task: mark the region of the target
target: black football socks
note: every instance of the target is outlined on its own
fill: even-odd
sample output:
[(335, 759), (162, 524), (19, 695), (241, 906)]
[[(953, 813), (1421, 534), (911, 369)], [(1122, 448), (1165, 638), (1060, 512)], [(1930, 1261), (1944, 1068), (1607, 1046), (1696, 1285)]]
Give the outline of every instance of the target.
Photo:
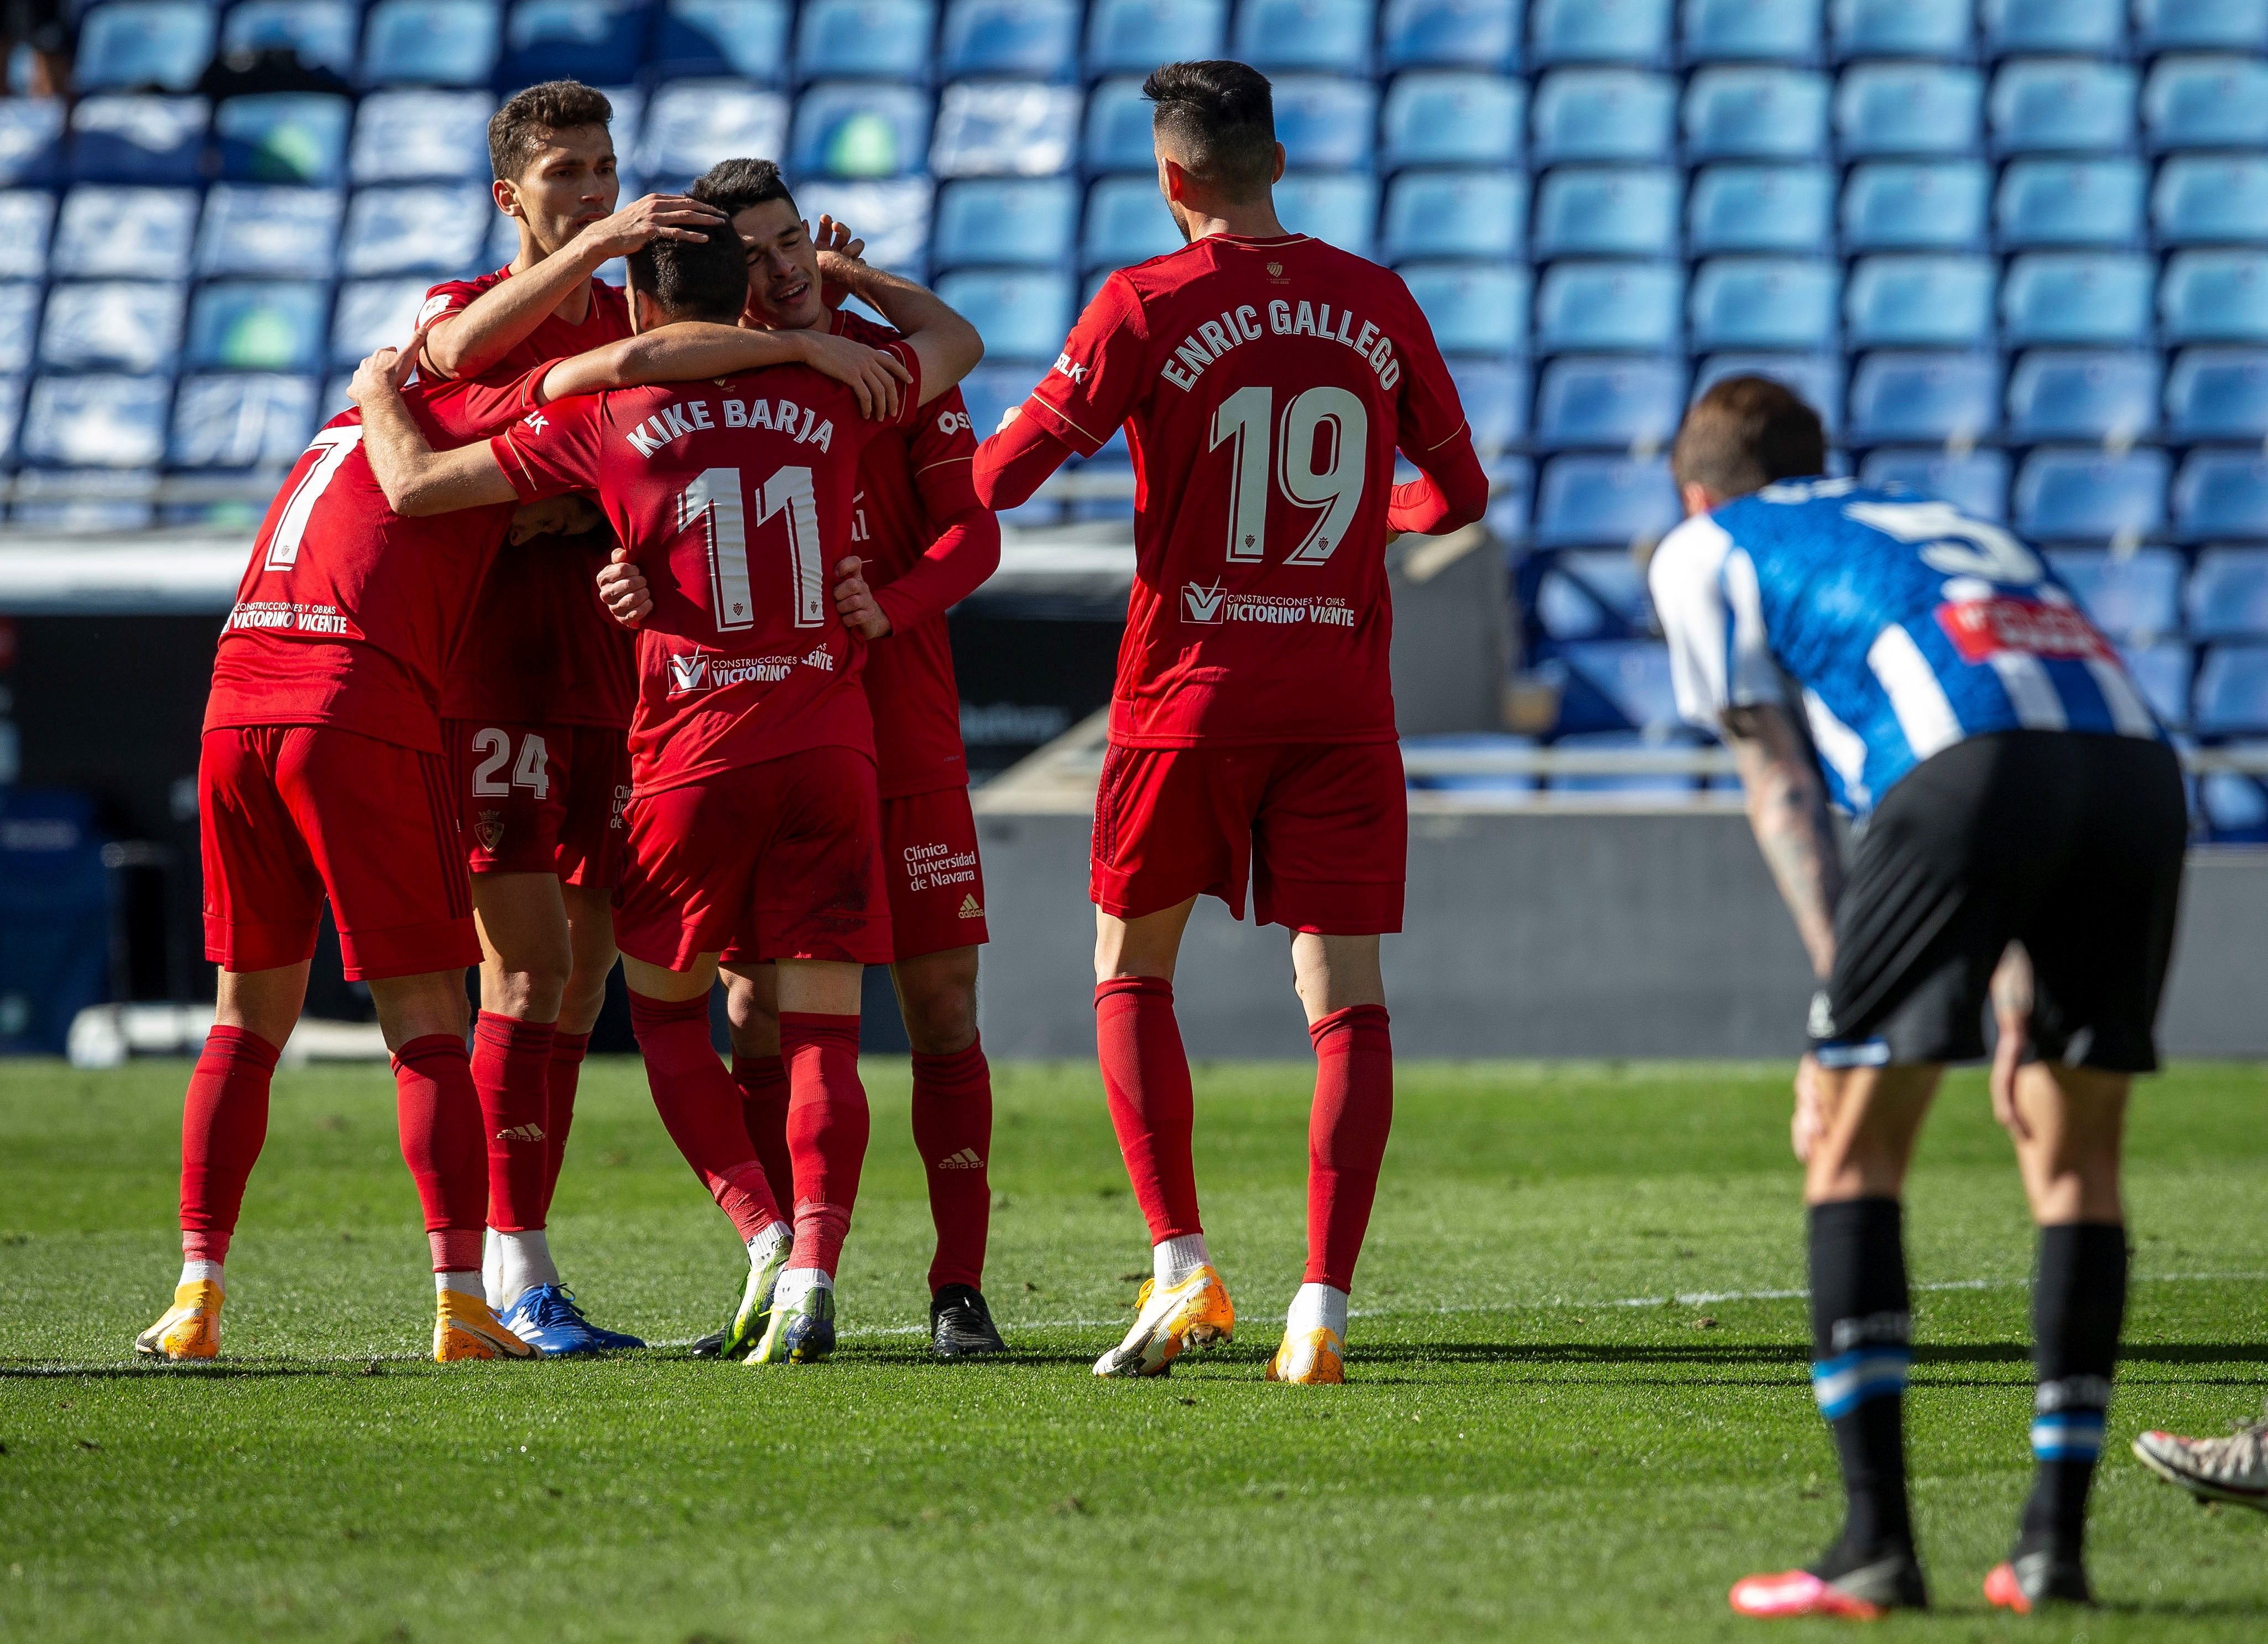
[(1911, 1359), (1911, 1316), (1899, 1202), (1892, 1198), (1867, 1198), (1815, 1205), (1808, 1212), (1814, 1392), (1834, 1437), (1846, 1493), (1847, 1514), (1842, 1538), (1809, 1569), (1830, 1581), (1900, 1554), (1911, 1558), (1912, 1540), (1903, 1444), (1903, 1399)]
[(2058, 1562), (2078, 1563), (2082, 1556), (2087, 1499), (2102, 1441), (2125, 1301), (2128, 1254), (2123, 1223), (2079, 1222), (2041, 1228), (2032, 1300), (2036, 1388), (2030, 1438), (2036, 1465), (2035, 1487), (2023, 1512), (2016, 1556), (2050, 1552)]

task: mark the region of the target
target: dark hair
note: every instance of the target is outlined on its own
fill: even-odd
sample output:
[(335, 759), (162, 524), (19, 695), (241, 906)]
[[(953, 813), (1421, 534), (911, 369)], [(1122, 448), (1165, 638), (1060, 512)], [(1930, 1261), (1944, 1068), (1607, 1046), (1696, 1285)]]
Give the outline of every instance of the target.
[(585, 126), (608, 126), (611, 122), (612, 105), (601, 92), (578, 81), (563, 79), (542, 83), (520, 91), (504, 102), (489, 122), (488, 136), (493, 174), (499, 181), (515, 180), (528, 167), (548, 135)]
[(748, 293), (745, 253), (737, 237), (727, 232), (711, 232), (701, 241), (658, 238), (627, 259), (630, 287), (652, 298), (671, 318), (734, 324), (742, 312)]
[(1153, 104), (1153, 131), (1184, 168), (1232, 202), (1248, 201), (1264, 194), (1273, 181), (1276, 141), (1270, 82), (1247, 63), (1227, 60), (1167, 63), (1149, 74), (1143, 92)]
[(1722, 499), (1748, 494), (1776, 481), (1820, 475), (1826, 467), (1826, 440), (1819, 414), (1784, 384), (1756, 375), (1737, 375), (1718, 380), (1689, 408), (1672, 448), (1672, 470), (1679, 484), (1697, 483)]
[(752, 207), (775, 200), (784, 201), (794, 212), (796, 204), (777, 164), (770, 159), (739, 158), (725, 159), (711, 166), (688, 191), (689, 197), (718, 209), (728, 219)]

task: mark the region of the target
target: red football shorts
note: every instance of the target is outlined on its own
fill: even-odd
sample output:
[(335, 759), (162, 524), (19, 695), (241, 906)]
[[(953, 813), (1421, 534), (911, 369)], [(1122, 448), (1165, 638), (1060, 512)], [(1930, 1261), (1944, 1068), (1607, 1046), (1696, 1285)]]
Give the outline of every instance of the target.
[(453, 719), (443, 721), (444, 739), (450, 750), (468, 862), (472, 874), (553, 873), (565, 884), (609, 889), (620, 878), (623, 830), (621, 813), (629, 793), (630, 769), (625, 732), (584, 725), (486, 724), (476, 720)]
[(199, 774), (206, 956), (235, 973), (305, 962), (313, 956), (321, 906), (328, 897), (340, 936), (347, 979), (371, 980), (460, 969), (481, 962), (446, 759), (328, 726), (215, 728), (202, 737)]
[(703, 954), (731, 950), (748, 962), (791, 959), (880, 963), (892, 957), (888, 901), (880, 874), (879, 805), (874, 764), (864, 752), (824, 746), (630, 800), (627, 810), (627, 857), (616, 901), (615, 935), (622, 953), (680, 972)]
[(881, 807), (882, 868), (889, 900), (895, 958), (903, 960), (988, 941), (982, 870), (973, 811), (965, 785), (883, 800)]
[(1377, 934), (1401, 929), (1407, 857), (1407, 801), (1398, 743), (1384, 742), (1182, 748), (1108, 748), (1099, 784), (1091, 858), (1091, 898), (1099, 909), (1121, 918), (1139, 918), (1204, 893), (1219, 896), (1241, 919), (1247, 879), (1252, 885), (1255, 922), (1323, 934)]

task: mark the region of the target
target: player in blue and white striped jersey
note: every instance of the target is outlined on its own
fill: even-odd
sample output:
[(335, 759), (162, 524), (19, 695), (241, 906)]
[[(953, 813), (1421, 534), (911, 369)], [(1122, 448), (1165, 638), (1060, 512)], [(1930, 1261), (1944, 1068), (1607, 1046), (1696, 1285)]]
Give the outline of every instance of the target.
[[(2022, 1611), (2046, 1601), (2091, 1602), (2082, 1559), (2086, 1501), (2109, 1400), (2125, 1290), (2126, 1250), (2118, 1181), (2119, 1142), (2131, 1076), (2155, 1068), (2154, 1021), (2170, 948), (2188, 822), (2178, 762), (2116, 652), (2033, 549), (2003, 528), (1918, 495), (1828, 478), (1820, 419), (1784, 387), (1755, 377), (1719, 382), (1690, 409), (1672, 460), (1689, 518), (1660, 543), (1648, 573), (1682, 712), (1733, 748), (1755, 831), (1819, 974), (1793, 1134), (1807, 1173), (1815, 1395), (1834, 1434), (1849, 1502), (1843, 1536), (1810, 1567), (1745, 1580), (1732, 1593), (1742, 1614), (1870, 1616), (1927, 1603), (1905, 1494), (1902, 1402), (1911, 1335), (1899, 1200), (1918, 1132), (1947, 1063), (1982, 1059), (1988, 992), (2000, 1029), (1992, 1083), (1995, 1112), (2011, 1132), (2040, 1237), (2035, 1295), (2036, 1479), (2012, 1553), (1985, 1581), (1992, 1602)], [(1830, 797), (1863, 821), (1846, 874), (1828, 814)]]

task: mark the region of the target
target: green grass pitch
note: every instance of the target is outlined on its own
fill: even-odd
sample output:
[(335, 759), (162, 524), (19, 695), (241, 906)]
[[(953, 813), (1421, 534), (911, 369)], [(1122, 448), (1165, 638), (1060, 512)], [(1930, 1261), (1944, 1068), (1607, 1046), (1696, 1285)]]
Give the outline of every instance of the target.
[[(0, 1637), (616, 1640), (1527, 1639), (1704, 1640), (1755, 1633), (1724, 1608), (1733, 1579), (1814, 1553), (1839, 1510), (1830, 1451), (1808, 1394), (1798, 1181), (1786, 1151), (1786, 1068), (1409, 1065), (1356, 1303), (1350, 1385), (1288, 1390), (1259, 1380), (1300, 1269), (1307, 1069), (1201, 1066), (1197, 1145), (1211, 1240), (1243, 1317), (1235, 1344), (1152, 1383), (1097, 1382), (1087, 1367), (1123, 1326), (1147, 1253), (1089, 1066), (1000, 1066), (990, 1293), (1018, 1354), (1008, 1363), (938, 1366), (921, 1353), (928, 1218), (907, 1130), (904, 1064), (869, 1062), (875, 1138), (841, 1282), (845, 1345), (830, 1365), (767, 1371), (698, 1362), (672, 1346), (608, 1362), (431, 1366), (430, 1288), (411, 1185), (394, 1153), (390, 1081), (376, 1068), (285, 1070), (232, 1263), (225, 1360), (210, 1370), (135, 1367), (129, 1343), (169, 1299), (180, 1063), (83, 1075), (48, 1063), (0, 1066)], [(2268, 1377), (2268, 1069), (2191, 1065), (2142, 1086), (2133, 1121), (2130, 1192), (2138, 1279), (2092, 1544), (2102, 1611), (2025, 1622), (1987, 1611), (1977, 1592), (2027, 1488), (2029, 1230), (2012, 1165), (1974, 1073), (1952, 1080), (1925, 1142), (1908, 1214), (1920, 1345), (1910, 1412), (1920, 1531), (1938, 1609), (1885, 1626), (1886, 1638), (2185, 1640), (2268, 1636), (2268, 1517), (2193, 1506), (2132, 1463), (2125, 1441), (2148, 1425), (2212, 1432), (2257, 1411)], [(739, 1250), (661, 1132), (633, 1062), (590, 1066), (552, 1230), (563, 1268), (596, 1320), (679, 1344), (715, 1325), (735, 1285)]]

